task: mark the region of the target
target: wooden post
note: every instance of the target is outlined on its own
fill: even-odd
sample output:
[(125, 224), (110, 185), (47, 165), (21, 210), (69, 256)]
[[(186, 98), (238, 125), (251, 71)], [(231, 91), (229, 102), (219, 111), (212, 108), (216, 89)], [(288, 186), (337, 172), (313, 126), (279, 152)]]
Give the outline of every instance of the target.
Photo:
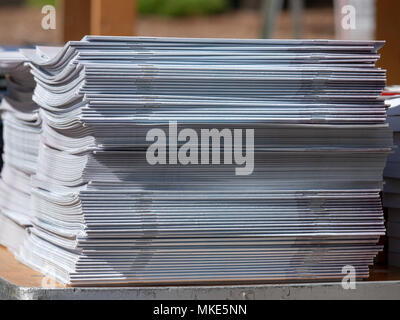
[(63, 17), (63, 41), (79, 40), (85, 35), (116, 35), (129, 36), (134, 35), (134, 27), (136, 15), (136, 0), (61, 0), (61, 10)]
[(134, 28), (136, 5), (136, 0), (91, 0), (91, 35), (112, 35), (131, 36), (134, 32)]
[(385, 46), (380, 50), (381, 58), (378, 62), (379, 66), (387, 70), (387, 81), (388, 85), (400, 85), (400, 41), (398, 24), (400, 8), (400, 0), (376, 0), (376, 38), (379, 40), (386, 40)]
[(62, 0), (60, 8), (62, 13), (63, 37), (63, 42), (74, 40), (81, 40), (84, 35), (90, 34), (90, 0)]

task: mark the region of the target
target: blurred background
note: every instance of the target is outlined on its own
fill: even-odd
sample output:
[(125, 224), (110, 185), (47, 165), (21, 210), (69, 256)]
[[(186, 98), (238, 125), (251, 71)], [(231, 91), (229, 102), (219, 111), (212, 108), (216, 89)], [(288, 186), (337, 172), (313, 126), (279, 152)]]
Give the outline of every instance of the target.
[[(262, 35), (263, 21), (263, 0), (136, 0), (136, 19), (133, 32), (137, 35), (195, 37), (222, 37), (257, 38)], [(42, 15), (41, 8), (47, 4), (54, 5), (58, 10), (62, 5), (62, 1), (52, 0), (0, 0), (0, 31), (0, 43), (5, 44), (21, 45), (19, 44), (34, 43), (58, 44), (63, 42), (61, 27), (54, 30), (42, 30), (41, 25)], [(303, 23), (303, 38), (334, 38), (334, 19), (333, 0), (308, 0), (304, 1)], [(283, 1), (282, 10), (279, 11), (276, 21), (276, 27), (272, 37), (277, 38), (292, 38), (291, 17), (288, 1)], [(79, 2), (90, 2), (87, 0), (82, 0)], [(3, 32), (7, 29), (11, 32)]]
[[(388, 84), (400, 84), (400, 24), (398, 16), (400, 9), (400, 0), (0, 0), (0, 45), (26, 46), (39, 44), (60, 45), (69, 40), (79, 40), (86, 34), (128, 35), (193, 37), (267, 38), (313, 38), (336, 39), (387, 39), (387, 44), (381, 52), (382, 58), (380, 64), (388, 70)], [(46, 5), (55, 6), (56, 28), (44, 29), (41, 23), (48, 13)]]
[[(136, 20), (133, 32), (137, 35), (196, 37), (223, 37), (256, 38), (260, 37), (263, 25), (262, 0), (136, 0)], [(0, 30), (12, 30), (12, 32), (0, 32), (0, 42), (18, 45), (22, 43), (40, 43), (56, 44), (62, 42), (62, 29), (57, 27), (55, 31), (44, 30), (41, 27), (42, 14), (41, 9), (46, 4), (55, 5), (58, 10), (62, 5), (62, 1), (36, 0), (0, 0)], [(304, 0), (303, 37), (312, 38), (334, 38), (334, 27), (333, 0)], [(276, 38), (292, 38), (291, 22), (288, 1), (283, 1), (283, 9), (278, 13), (276, 31), (272, 36)], [(84, 2), (89, 0), (80, 0)]]

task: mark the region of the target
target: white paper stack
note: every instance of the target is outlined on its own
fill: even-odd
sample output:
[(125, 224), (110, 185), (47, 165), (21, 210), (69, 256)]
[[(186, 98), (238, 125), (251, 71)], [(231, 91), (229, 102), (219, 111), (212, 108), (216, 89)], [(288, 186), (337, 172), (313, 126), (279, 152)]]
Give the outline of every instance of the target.
[[(342, 268), (347, 265), (355, 267), (357, 278), (365, 278), (376, 254), (381, 248), (376, 242), (385, 231), (379, 194), (382, 186), (382, 171), (392, 144), (391, 132), (387, 126), (384, 102), (379, 98), (385, 83), (385, 71), (375, 67), (381, 42), (360, 41), (192, 39), (127, 37), (86, 37), (81, 41), (67, 43), (62, 49), (41, 47), (24, 51), (37, 83), (33, 100), (39, 105), (43, 126), (40, 142), (37, 173), (32, 180), (33, 227), (19, 258), (29, 265), (70, 285), (129, 284), (166, 284), (245, 281), (337, 280), (343, 277)], [(151, 165), (146, 159), (149, 144), (145, 137), (151, 128), (165, 131), (173, 141), (179, 131), (186, 128), (194, 129), (200, 138), (202, 129), (254, 130), (254, 170), (245, 175), (235, 175), (238, 164), (184, 164), (174, 161), (168, 150), (168, 163)], [(174, 121), (178, 125), (177, 133), (172, 130)], [(240, 144), (247, 145), (244, 136)], [(186, 141), (179, 141), (177, 149)]]
[(27, 228), (32, 225), (33, 210), (31, 210), (30, 198), (31, 194), (31, 177), (36, 171), (40, 132), (39, 106), (31, 100), (35, 84), (28, 66), (24, 65), (25, 58), (18, 50), (0, 52), (0, 69), (5, 76), (7, 90), (2, 99), (0, 108), (3, 125), (3, 139), (4, 143), (3, 154), (3, 164), (0, 182), (0, 243), (8, 247), (13, 253), (17, 255), (27, 232)]
[(393, 132), (394, 142), (395, 147), (393, 152), (388, 157), (387, 164), (384, 170), (384, 176), (385, 182), (384, 186), (383, 203), (387, 210), (388, 215), (387, 220), (388, 248), (388, 264), (394, 266), (400, 266), (400, 150), (398, 146), (400, 145), (400, 87), (393, 86), (386, 89), (386, 102), (388, 106), (387, 115), (388, 121)]

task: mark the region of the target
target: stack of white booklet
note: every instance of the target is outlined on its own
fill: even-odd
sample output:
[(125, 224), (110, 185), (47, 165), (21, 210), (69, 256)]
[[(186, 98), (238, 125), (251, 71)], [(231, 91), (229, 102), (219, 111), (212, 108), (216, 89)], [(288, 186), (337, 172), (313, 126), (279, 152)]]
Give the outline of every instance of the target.
[[(6, 91), (7, 84), (6, 83), (6, 69), (3, 61), (3, 68), (0, 68), (0, 103), (3, 96)], [(0, 150), (3, 150), (3, 141), (2, 136), (3, 126), (1, 120), (0, 122), (0, 130), (1, 134), (0, 143)], [(5, 49), (4, 47), (0, 47), (0, 56), (1, 54), (3, 58)], [(0, 167), (2, 167), (3, 161), (2, 163), (2, 159), (0, 159)]]
[(0, 243), (9, 247), (12, 252), (17, 255), (26, 234), (26, 230), (31, 224), (33, 213), (30, 200), (31, 190), (31, 177), (36, 171), (37, 159), (41, 126), (37, 104), (32, 101), (32, 97), (35, 84), (28, 66), (24, 65), (25, 57), (18, 51), (2, 51), (0, 55), (0, 69), (3, 74), (7, 75), (6, 80), (7, 91), (4, 95), (0, 105), (1, 114), (3, 125), (3, 138), (4, 142), (3, 155), (3, 165), (0, 182)]
[(25, 263), (65, 283), (73, 285), (120, 284), (165, 284), (246, 281), (342, 280), (344, 267), (354, 267), (357, 278), (365, 278), (376, 254), (381, 248), (376, 242), (385, 231), (379, 194), (382, 186), (382, 171), (392, 144), (391, 132), (387, 126), (384, 101), (379, 98), (385, 83), (385, 71), (375, 67), (381, 42), (364, 41), (192, 39), (125, 37), (88, 37), (78, 42), (69, 42), (62, 49), (41, 47), (24, 51), (37, 84), (32, 98), (41, 108), (42, 127), (36, 175), (32, 179), (33, 226), (19, 257)]
[(388, 261), (389, 265), (400, 266), (400, 151), (399, 147), (400, 143), (400, 87), (393, 86), (386, 89), (386, 102), (388, 106), (387, 115), (390, 126), (393, 131), (395, 149), (388, 157), (387, 164), (384, 170), (384, 176), (385, 182), (384, 186), (383, 203), (387, 209), (388, 219), (387, 223), (388, 243)]

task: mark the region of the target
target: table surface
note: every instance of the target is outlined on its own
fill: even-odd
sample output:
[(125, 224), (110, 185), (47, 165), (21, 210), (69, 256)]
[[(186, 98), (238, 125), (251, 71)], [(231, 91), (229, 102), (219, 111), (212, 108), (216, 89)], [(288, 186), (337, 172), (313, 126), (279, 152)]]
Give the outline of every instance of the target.
[[(16, 260), (13, 254), (4, 247), (0, 245), (0, 277), (15, 285), (25, 287), (42, 287), (44, 276), (40, 273), (28, 267)], [(59, 283), (55, 283), (55, 287), (66, 287)]]

